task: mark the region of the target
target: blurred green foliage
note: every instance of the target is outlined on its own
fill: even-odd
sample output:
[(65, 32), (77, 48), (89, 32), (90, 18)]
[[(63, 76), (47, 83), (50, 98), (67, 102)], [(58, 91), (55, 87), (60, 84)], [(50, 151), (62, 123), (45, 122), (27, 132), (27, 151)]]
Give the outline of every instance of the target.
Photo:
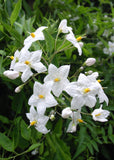
[[(75, 0), (41, 0), (0, 0), (0, 91), (0, 107), (1, 105), (0, 114), (0, 159), (3, 160), (16, 158), (16, 160), (34, 159), (45, 160), (89, 160), (98, 159), (110, 160), (114, 159), (113, 148), (114, 150), (114, 134), (113, 130), (114, 124), (114, 107), (113, 103), (114, 91), (113, 87), (114, 85), (113, 78), (114, 69), (113, 58), (114, 52), (111, 56), (104, 54), (103, 49), (108, 47), (108, 42), (114, 34), (114, 14), (113, 1), (109, 0), (100, 0), (96, 1), (92, 0), (77, 0), (75, 3)], [(71, 134), (65, 133), (67, 125), (61, 118), (58, 122), (58, 116), (54, 122), (47, 124), (53, 128), (53, 130), (45, 136), (35, 130), (34, 127), (27, 128), (29, 123), (26, 118), (25, 113), (29, 112), (28, 99), (32, 93), (32, 83), (29, 83), (29, 87), (25, 86), (22, 92), (18, 93), (19, 94), (14, 93), (14, 89), (21, 84), (20, 79), (10, 80), (3, 76), (3, 72), (8, 69), (11, 61), (8, 57), (14, 54), (15, 51), (22, 48), (24, 39), (28, 36), (28, 32), (32, 32), (37, 28), (43, 25), (49, 26), (52, 29), (44, 32), (46, 40), (46, 46), (49, 52), (49, 56), (53, 56), (54, 42), (53, 37), (56, 31), (54, 29), (62, 19), (68, 19), (68, 26), (73, 27), (73, 31), (77, 37), (80, 35), (87, 35), (83, 40), (84, 44), (83, 51), (83, 56), (79, 57), (74, 49), (68, 50), (56, 55), (52, 61), (57, 66), (65, 64), (71, 64), (71, 76), (81, 65), (88, 57), (93, 57), (97, 59), (97, 63), (93, 66), (87, 68), (83, 71), (87, 71), (91, 70), (99, 72), (100, 76), (100, 79), (103, 79), (102, 83), (103, 87), (106, 87), (105, 92), (109, 98), (109, 106), (104, 105), (104, 107), (111, 112), (108, 123), (92, 122), (92, 118), (84, 116), (84, 118), (87, 124), (79, 124), (76, 133)], [(34, 156), (30, 154), (33, 149), (38, 148), (38, 154), (34, 155)], [(104, 31), (109, 31), (104, 37), (103, 35)], [(34, 44), (34, 50), (40, 46)], [(97, 44), (101, 41), (101, 45)], [(85, 107), (83, 111), (87, 111)]]

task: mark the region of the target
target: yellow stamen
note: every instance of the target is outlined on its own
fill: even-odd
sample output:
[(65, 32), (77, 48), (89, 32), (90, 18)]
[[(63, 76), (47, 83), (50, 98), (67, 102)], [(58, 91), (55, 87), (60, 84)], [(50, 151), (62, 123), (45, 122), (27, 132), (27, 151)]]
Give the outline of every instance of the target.
[(30, 34), (32, 38), (35, 38), (35, 34), (33, 33)]
[(46, 98), (42, 95), (38, 95), (39, 98), (41, 99)]
[(96, 117), (101, 115), (101, 113), (99, 113), (95, 115)]
[(32, 121), (30, 124), (30, 126), (32, 126), (36, 124), (38, 122), (36, 121)]
[(81, 119), (77, 119), (78, 122), (82, 123), (85, 122)]
[(90, 89), (89, 88), (85, 88), (84, 91), (84, 93), (86, 93), (90, 92)]
[(59, 78), (55, 78), (54, 81), (55, 82), (57, 82), (61, 80)]
[(98, 81), (100, 84), (101, 80), (100, 79), (96, 81)]
[(75, 39), (78, 41), (79, 41), (83, 38), (80, 36), (77, 38)]
[(28, 65), (31, 63), (29, 61), (25, 61), (25, 64)]
[(14, 58), (14, 56), (10, 56), (10, 59), (13, 60)]

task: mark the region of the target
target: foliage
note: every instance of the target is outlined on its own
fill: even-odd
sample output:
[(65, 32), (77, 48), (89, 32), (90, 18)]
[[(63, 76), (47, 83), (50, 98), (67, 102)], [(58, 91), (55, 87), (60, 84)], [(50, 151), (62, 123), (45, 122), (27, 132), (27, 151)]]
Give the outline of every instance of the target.
[[(3, 160), (16, 158), (21, 160), (25, 159), (58, 160), (71, 160), (91, 160), (95, 159), (98, 160), (102, 158), (109, 160), (114, 158), (112, 151), (114, 140), (114, 135), (113, 131), (114, 123), (113, 124), (114, 116), (113, 112), (114, 110), (113, 102), (114, 92), (113, 88), (114, 84), (113, 79), (113, 58), (114, 52), (110, 55), (104, 53), (104, 48), (108, 48), (108, 41), (112, 41), (114, 34), (113, 28), (114, 18), (114, 12), (113, 3), (109, 0), (90, 1), (90, 0), (85, 1), (79, 0), (76, 2), (73, 0), (63, 0), (65, 1), (57, 0), (58, 1), (51, 0), (47, 1), (33, 0), (35, 1), (19, 0), (0, 0), (0, 87), (1, 91), (0, 96), (0, 107), (1, 105), (0, 118), (1, 125), (0, 128), (0, 159)], [(49, 133), (45, 135), (38, 132), (32, 127), (28, 128), (29, 124), (25, 114), (29, 111), (28, 99), (32, 93), (33, 81), (28, 83), (28, 86), (25, 85), (22, 91), (18, 94), (14, 93), (15, 88), (21, 84), (21, 80), (19, 78), (15, 80), (10, 80), (3, 75), (3, 72), (8, 69), (11, 61), (8, 56), (13, 55), (16, 50), (22, 48), (24, 39), (29, 35), (28, 32), (34, 32), (39, 26), (47, 26), (51, 29), (43, 31), (46, 41), (46, 46), (42, 42), (38, 44), (36, 43), (32, 46), (31, 50), (35, 50), (44, 48), (48, 54), (44, 54), (43, 57), (48, 63), (54, 63), (58, 68), (60, 65), (71, 64), (71, 68), (70, 77), (74, 74), (88, 57), (93, 57), (97, 59), (96, 65), (84, 68), (84, 72), (91, 70), (99, 72), (100, 78), (105, 80), (101, 82), (103, 87), (108, 87), (104, 90), (109, 99), (109, 107), (104, 104), (104, 108), (111, 112), (108, 122), (104, 123), (97, 122), (93, 122), (91, 117), (83, 114), (83, 118), (87, 123), (80, 123), (77, 127), (77, 132), (72, 134), (70, 133), (66, 133), (66, 129), (69, 121), (65, 122), (62, 118), (60, 120), (56, 114), (56, 119), (50, 123), (47, 124), (48, 127), (54, 129)], [(54, 38), (56, 38), (55, 34), (57, 31), (55, 30), (62, 19), (68, 19), (68, 26), (72, 26), (74, 32), (77, 38), (79, 35), (86, 37), (82, 39), (84, 43), (83, 52), (83, 58), (79, 56), (74, 48), (62, 51), (58, 54), (53, 55), (55, 43)], [(57, 44), (57, 49), (61, 50), (67, 46), (69, 42), (66, 42), (60, 49), (60, 44), (62, 43), (61, 38)], [(58, 99), (62, 105), (69, 105), (69, 103), (66, 104), (63, 99)], [(32, 155), (31, 152), (35, 149), (39, 151), (36, 155)], [(38, 75), (39, 81), (42, 81), (44, 74)], [(83, 107), (83, 112), (87, 112), (87, 109)], [(98, 102), (95, 107), (98, 108)], [(45, 65), (48, 64), (44, 61)]]

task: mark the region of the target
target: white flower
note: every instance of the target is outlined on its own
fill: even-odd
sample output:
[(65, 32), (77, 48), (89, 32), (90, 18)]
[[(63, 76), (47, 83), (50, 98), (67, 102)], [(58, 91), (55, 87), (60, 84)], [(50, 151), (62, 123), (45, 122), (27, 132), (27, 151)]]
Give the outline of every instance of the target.
[(70, 33), (66, 35), (66, 39), (69, 41), (78, 49), (79, 55), (82, 55), (82, 51), (81, 46), (79, 43), (79, 41), (78, 43), (73, 33)]
[(19, 72), (10, 70), (7, 70), (3, 72), (4, 76), (8, 77), (8, 78), (13, 80), (19, 77), (20, 76)]
[(15, 64), (14, 69), (15, 70), (21, 72), (23, 72), (21, 78), (23, 82), (27, 81), (33, 74), (33, 71), (32, 73), (31, 68), (38, 72), (39, 73), (45, 72), (47, 70), (46, 68), (40, 61), (42, 53), (42, 51), (40, 50), (32, 52), (27, 51), (23, 54), (21, 56), (19, 59), (19, 61)]
[(30, 113), (26, 113), (27, 118), (30, 120), (30, 126), (33, 126), (34, 125), (37, 130), (42, 133), (45, 134), (49, 132), (49, 130), (47, 130), (47, 128), (45, 126), (47, 122), (49, 119), (49, 117), (44, 115), (40, 115), (36, 109), (35, 111), (35, 109), (32, 105), (30, 108)]
[(108, 48), (104, 48), (103, 50), (105, 54), (109, 54), (111, 56), (113, 52), (114, 54), (114, 42), (109, 41), (108, 44)]
[(10, 56), (10, 57), (12, 61), (11, 60), (10, 70), (14, 70), (14, 68), (16, 63), (19, 62), (20, 57), (27, 52), (29, 47), (31, 46), (29, 44), (25, 46), (21, 49), (21, 51), (16, 50), (16, 53), (15, 51), (14, 56)]
[(93, 120), (103, 122), (105, 122), (109, 120), (105, 119), (109, 116), (110, 112), (106, 110), (103, 110), (102, 108), (102, 104), (99, 109), (95, 109), (92, 113), (91, 116), (92, 114)]
[(62, 117), (64, 118), (68, 118), (72, 113), (72, 109), (71, 111), (70, 107), (68, 107), (62, 110)]
[(97, 91), (98, 99), (99, 97), (99, 102), (102, 103), (105, 101), (108, 106), (108, 101), (109, 101), (107, 96), (106, 95), (103, 90), (103, 87), (101, 85), (99, 80), (96, 80), (96, 79), (98, 76), (98, 72), (93, 72), (92, 74), (87, 76), (87, 77), (91, 82), (92, 84), (96, 84), (94, 85), (98, 87), (95, 88), (99, 89)]
[(72, 120), (69, 124), (67, 131), (68, 132), (72, 133), (75, 132), (76, 132), (77, 124), (80, 123), (78, 122), (83, 123), (83, 120), (81, 118), (80, 111), (76, 111), (78, 112), (72, 112), (72, 115), (71, 116)]
[(85, 61), (85, 65), (88, 66), (92, 66), (96, 61), (96, 59), (94, 58), (89, 58)]
[(24, 45), (32, 44), (34, 42), (38, 40), (44, 40), (44, 38), (45, 40), (44, 35), (42, 31), (47, 28), (46, 26), (42, 26), (40, 27), (34, 32), (30, 34), (31, 35), (27, 37), (24, 41)]
[(53, 82), (52, 91), (53, 92), (55, 96), (59, 97), (59, 96), (67, 85), (68, 85), (69, 81), (68, 81), (67, 77), (69, 73), (70, 67), (70, 65), (64, 65), (58, 68), (54, 65), (52, 64), (50, 64), (48, 69), (48, 73), (50, 73), (44, 78), (44, 82), (52, 81)]
[(59, 32), (66, 33), (70, 32), (71, 30), (72, 32), (72, 28), (67, 26), (67, 21), (68, 20), (64, 19), (60, 22), (58, 29), (59, 29)]
[(14, 69), (15, 64), (19, 61), (20, 53), (17, 49), (16, 52), (15, 51), (14, 56), (9, 57), (12, 59), (10, 67), (10, 69)]
[(44, 114), (47, 107), (48, 108), (58, 105), (57, 104), (57, 102), (51, 93), (50, 94), (52, 87), (53, 83), (49, 82), (48, 82), (44, 84), (40, 84), (39, 82), (35, 82), (33, 90), (33, 94), (30, 98), (28, 102), (29, 106), (30, 105), (36, 106), (39, 114)]
[(71, 109), (81, 109), (81, 107), (85, 105), (91, 108), (95, 106), (96, 102), (96, 98), (95, 95), (96, 95), (98, 91), (97, 92), (98, 88), (97, 85), (91, 83), (91, 82), (85, 75), (81, 73), (78, 78), (77, 82), (73, 82), (68, 85), (65, 89), (65, 90), (69, 95), (73, 97), (72, 101), (71, 102)]

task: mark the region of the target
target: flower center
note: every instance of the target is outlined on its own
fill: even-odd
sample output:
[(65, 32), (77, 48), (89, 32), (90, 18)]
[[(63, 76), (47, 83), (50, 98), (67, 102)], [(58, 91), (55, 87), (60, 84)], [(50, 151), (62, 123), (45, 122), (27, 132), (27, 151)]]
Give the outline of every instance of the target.
[(84, 93), (86, 93), (90, 92), (90, 89), (89, 88), (85, 88), (84, 91)]
[(38, 122), (36, 121), (32, 121), (30, 124), (30, 126), (32, 126), (36, 124)]
[(39, 95), (37, 96), (41, 99), (45, 98), (44, 95)]
[(27, 59), (25, 62), (26, 65), (29, 65), (30, 63)]
[(56, 78), (55, 77), (54, 82), (56, 82), (60, 81), (60, 78)]
[(95, 115), (96, 117), (101, 115), (101, 113), (99, 113)]
[(77, 119), (78, 122), (82, 123), (85, 122), (81, 119)]
[(77, 38), (75, 39), (78, 41), (79, 41), (83, 38), (80, 36)]
[(96, 81), (98, 81), (100, 84), (101, 80), (100, 79)]
[(13, 60), (14, 58), (14, 56), (10, 56), (10, 59)]
[(35, 34), (33, 33), (30, 34), (32, 38), (35, 38)]

